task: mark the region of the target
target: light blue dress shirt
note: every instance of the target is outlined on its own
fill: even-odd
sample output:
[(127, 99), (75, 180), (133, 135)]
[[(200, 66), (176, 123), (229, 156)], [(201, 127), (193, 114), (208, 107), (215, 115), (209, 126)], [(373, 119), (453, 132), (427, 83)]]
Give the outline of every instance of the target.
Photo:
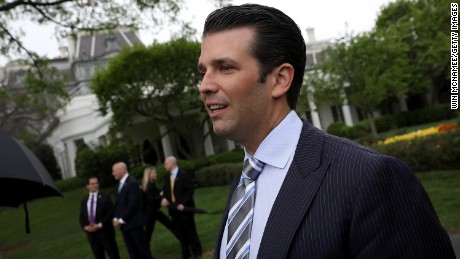
[[(264, 168), (260, 175), (256, 181), (256, 191), (253, 224), (251, 234), (249, 259), (253, 259), (257, 257), (258, 252), (267, 221), (273, 205), (286, 175), (292, 162), (297, 144), (299, 140), (303, 124), (301, 120), (294, 111), (291, 111), (269, 134), (262, 142), (259, 146), (254, 156), (257, 159), (266, 163)], [(225, 259), (226, 255), (227, 231), (228, 229), (226, 224), (223, 235), (220, 252), (220, 258)], [(250, 156), (245, 149), (245, 159)]]

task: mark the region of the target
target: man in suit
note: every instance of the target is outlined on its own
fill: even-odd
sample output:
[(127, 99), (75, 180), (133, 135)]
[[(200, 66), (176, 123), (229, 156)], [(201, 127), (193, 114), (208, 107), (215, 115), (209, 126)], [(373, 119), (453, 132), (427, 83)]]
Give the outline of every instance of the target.
[(97, 177), (89, 177), (86, 186), (89, 192), (89, 196), (85, 198), (81, 201), (79, 221), (82, 228), (87, 234), (88, 240), (95, 258), (100, 259), (105, 259), (105, 250), (111, 259), (118, 259), (120, 258), (117, 244), (115, 238), (115, 232), (112, 223), (113, 203), (109, 195), (99, 192), (99, 185)]
[(240, 181), (233, 185), (223, 217), (215, 248), (215, 258), (455, 258), (449, 238), (439, 221), (427, 194), (413, 172), (400, 160), (380, 154), (347, 140), (326, 134), (298, 117), (294, 111), (302, 83), (306, 61), (306, 46), (300, 30), (293, 20), (277, 9), (265, 6), (248, 4), (240, 6), (228, 6), (212, 12), (205, 21), (198, 68), (203, 77), (199, 88), (202, 100), (213, 123), (213, 130), (218, 135), (243, 144), (245, 153), (245, 165)]
[(112, 166), (112, 174), (119, 183), (116, 196), (113, 222), (113, 226), (121, 230), (126, 247), (131, 258), (135, 259), (140, 258), (152, 258), (148, 244), (146, 243), (143, 229), (144, 221), (142, 191), (139, 185), (133, 177), (128, 174), (126, 163), (118, 162)]
[(165, 168), (169, 173), (166, 174), (164, 180), (164, 198), (162, 199), (161, 206), (169, 208), (169, 213), (180, 234), (182, 240), (181, 244), (182, 250), (182, 258), (190, 258), (190, 246), (195, 258), (201, 258), (202, 252), (201, 244), (196, 230), (196, 226), (193, 213), (189, 211), (184, 210), (184, 208), (194, 209), (195, 205), (193, 197), (194, 191), (193, 180), (189, 172), (184, 171), (177, 166), (176, 157), (170, 156), (165, 159)]

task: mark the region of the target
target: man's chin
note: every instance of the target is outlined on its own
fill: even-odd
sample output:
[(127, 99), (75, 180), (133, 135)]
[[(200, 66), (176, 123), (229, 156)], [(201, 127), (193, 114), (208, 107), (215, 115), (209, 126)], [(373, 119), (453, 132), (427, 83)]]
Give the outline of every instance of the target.
[(223, 125), (219, 125), (219, 123), (214, 123), (213, 125), (213, 129), (214, 133), (218, 136), (227, 138), (228, 134), (229, 136), (229, 132), (228, 128), (224, 127)]

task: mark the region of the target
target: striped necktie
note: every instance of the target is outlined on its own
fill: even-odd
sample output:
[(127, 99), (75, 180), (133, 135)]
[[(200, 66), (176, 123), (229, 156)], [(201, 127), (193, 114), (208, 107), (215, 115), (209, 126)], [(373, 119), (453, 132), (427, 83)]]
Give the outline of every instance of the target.
[(230, 210), (228, 214), (227, 224), (228, 228), (226, 258), (249, 258), (250, 242), (251, 228), (252, 230), (253, 211), (255, 199), (255, 181), (263, 169), (264, 163), (257, 160), (257, 159), (251, 157), (244, 161), (243, 171), (238, 185), (233, 194), (230, 205)]

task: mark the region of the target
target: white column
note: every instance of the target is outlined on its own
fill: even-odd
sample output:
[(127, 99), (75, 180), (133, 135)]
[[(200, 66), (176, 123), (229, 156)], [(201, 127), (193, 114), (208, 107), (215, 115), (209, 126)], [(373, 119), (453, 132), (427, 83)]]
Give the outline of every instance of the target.
[(160, 129), (160, 134), (162, 135), (164, 134), (164, 135), (161, 140), (162, 144), (163, 152), (165, 156), (165, 157), (172, 156), (173, 154), (171, 142), (169, 135), (170, 134), (165, 134), (167, 131), (167, 130), (166, 126), (162, 125), (158, 128)]
[(75, 168), (76, 168), (75, 164), (76, 154), (77, 151), (75, 143), (73, 140), (69, 140), (68, 142), (67, 140), (67, 154), (69, 158), (69, 162), (70, 164), (69, 168), (70, 173), (70, 177), (72, 177), (76, 176), (76, 172)]
[(211, 135), (209, 132), (209, 126), (207, 122), (205, 122), (203, 128), (203, 132), (205, 137), (204, 142), (204, 147), (206, 156), (214, 155), (215, 153), (212, 140)]
[(322, 128), (321, 125), (321, 123), (319, 115), (317, 111), (317, 108), (313, 101), (309, 100), (308, 101), (308, 102), (311, 114), (312, 121), (311, 123), (316, 127), (320, 129)]
[(353, 121), (350, 106), (347, 104), (345, 104), (341, 106), (342, 112), (344, 117), (344, 121), (347, 126), (353, 126)]

